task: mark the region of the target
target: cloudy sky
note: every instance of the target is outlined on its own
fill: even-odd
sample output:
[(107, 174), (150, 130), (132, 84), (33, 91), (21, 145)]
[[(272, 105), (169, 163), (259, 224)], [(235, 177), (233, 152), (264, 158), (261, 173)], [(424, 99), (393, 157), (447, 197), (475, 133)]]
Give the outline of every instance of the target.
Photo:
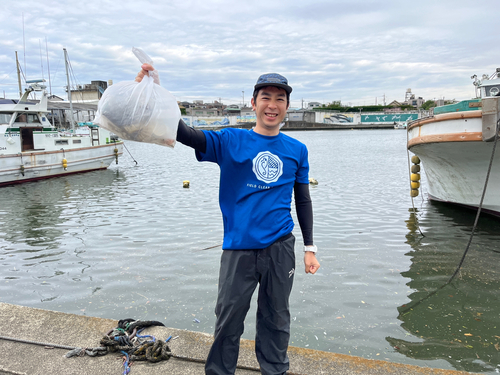
[(276, 72), (286, 75), (293, 89), (291, 106), (300, 107), (314, 100), (323, 103), (341, 100), (343, 104), (362, 105), (404, 100), (408, 87), (415, 95), (427, 99), (466, 99), (474, 96), (471, 75), (492, 74), (500, 63), (498, 23), (498, 0), (421, 0), (417, 1), (395, 0), (329, 0), (325, 1), (271, 0), (186, 0), (182, 1), (116, 0), (19, 0), (15, 1), (0, 0), (0, 97), (18, 98), (18, 89), (15, 56), (17, 50), (21, 67), (27, 79), (50, 78), (51, 93), (67, 98), (63, 48), (67, 49), (72, 68), (71, 85), (89, 83), (93, 80), (120, 82), (134, 79), (141, 65), (132, 52), (132, 47), (140, 47), (151, 56), (164, 86), (180, 100), (221, 100), (225, 104), (249, 103), (256, 79), (261, 73)]

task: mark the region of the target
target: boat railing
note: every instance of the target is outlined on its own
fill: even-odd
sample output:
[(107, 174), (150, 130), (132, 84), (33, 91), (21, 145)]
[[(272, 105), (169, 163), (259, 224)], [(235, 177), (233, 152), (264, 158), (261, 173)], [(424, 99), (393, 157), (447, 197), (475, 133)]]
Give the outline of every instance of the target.
[(433, 118), (434, 118), (434, 115), (430, 115), (422, 117), (421, 118), (409, 121), (408, 120), (407, 126), (408, 131), (412, 126), (416, 125), (420, 122)]

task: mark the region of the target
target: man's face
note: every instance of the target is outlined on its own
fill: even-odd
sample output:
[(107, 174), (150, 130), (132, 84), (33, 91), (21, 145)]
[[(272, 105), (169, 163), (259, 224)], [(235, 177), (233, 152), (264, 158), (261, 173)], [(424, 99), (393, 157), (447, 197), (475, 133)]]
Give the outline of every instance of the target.
[(256, 114), (256, 128), (270, 132), (276, 133), (276, 129), (279, 133), (279, 126), (286, 116), (288, 106), (287, 103), (287, 98), (286, 91), (277, 87), (271, 86), (260, 88), (260, 90), (255, 101), (252, 97), (252, 107)]

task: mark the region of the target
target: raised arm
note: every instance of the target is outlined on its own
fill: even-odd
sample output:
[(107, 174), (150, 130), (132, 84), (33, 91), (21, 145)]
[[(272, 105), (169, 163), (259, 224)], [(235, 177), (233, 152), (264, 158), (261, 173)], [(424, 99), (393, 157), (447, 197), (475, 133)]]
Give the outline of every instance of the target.
[[(206, 152), (206, 137), (204, 133), (200, 130), (195, 129), (186, 125), (181, 118), (178, 125), (176, 140), (183, 144), (193, 148), (197, 151), (204, 153)], [(144, 77), (149, 75), (154, 69), (150, 64), (144, 64), (141, 66), (141, 70), (137, 75), (135, 79), (136, 82), (141, 82)]]
[(206, 137), (203, 131), (187, 126), (182, 119), (180, 119), (178, 127), (176, 140), (180, 142), (185, 145), (189, 146), (193, 148), (197, 151), (202, 153), (206, 153)]

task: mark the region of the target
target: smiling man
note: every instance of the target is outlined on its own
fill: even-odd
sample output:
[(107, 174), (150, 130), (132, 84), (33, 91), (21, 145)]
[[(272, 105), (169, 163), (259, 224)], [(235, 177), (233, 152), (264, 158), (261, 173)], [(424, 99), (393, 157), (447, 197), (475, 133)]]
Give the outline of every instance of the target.
[[(197, 130), (189, 127), (180, 120), (176, 140), (195, 149), (197, 160), (218, 163), (220, 171), (219, 203), (223, 218), (224, 234), (219, 279), (214, 341), (207, 359), (205, 369), (207, 375), (231, 375), (235, 373), (239, 351), (240, 338), (244, 330), (244, 321), (250, 306), (251, 298), (258, 284), (258, 298), (255, 349), (262, 373), (268, 375), (282, 375), (289, 369), (287, 351), (290, 334), (289, 298), (295, 274), (295, 238), (292, 232), (294, 225), (291, 213), (292, 194), (294, 195), (297, 215), (303, 238), (305, 272), (314, 274), (320, 267), (315, 255), (317, 249), (313, 242), (313, 223), (312, 204), (309, 193), (308, 165), (308, 151), (304, 144), (280, 132), (280, 127), (286, 115), (292, 90), (286, 78), (278, 74), (272, 73), (260, 76), (254, 88), (252, 106), (256, 114), (256, 126), (251, 130), (227, 128), (219, 132)], [(154, 68), (145, 63), (135, 81), (139, 81)]]

